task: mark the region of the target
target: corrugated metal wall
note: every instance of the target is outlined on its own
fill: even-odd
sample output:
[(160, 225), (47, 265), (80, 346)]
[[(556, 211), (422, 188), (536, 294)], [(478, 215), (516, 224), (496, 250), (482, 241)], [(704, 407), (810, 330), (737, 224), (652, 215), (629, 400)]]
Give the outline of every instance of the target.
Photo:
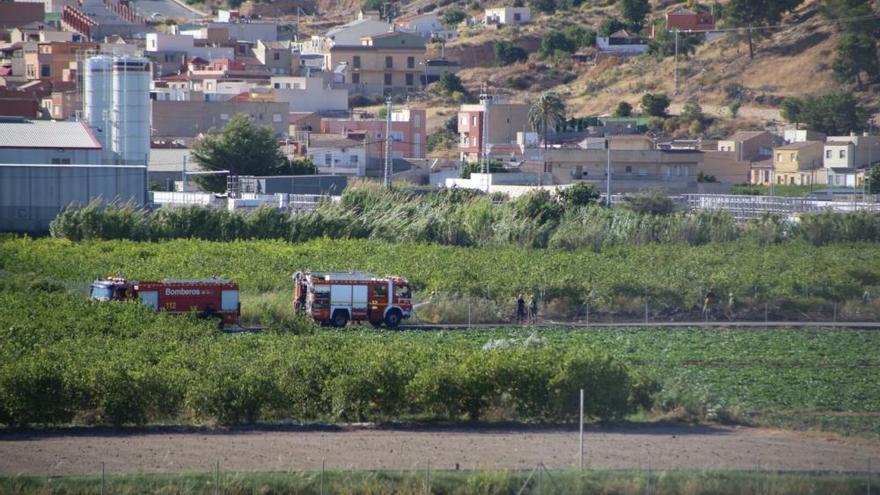
[(34, 165), (0, 164), (0, 231), (39, 233), (47, 233), (49, 224), (62, 209), (72, 204), (83, 205), (96, 198), (125, 202), (130, 201), (142, 205), (147, 200), (147, 170), (145, 166), (73, 165)]

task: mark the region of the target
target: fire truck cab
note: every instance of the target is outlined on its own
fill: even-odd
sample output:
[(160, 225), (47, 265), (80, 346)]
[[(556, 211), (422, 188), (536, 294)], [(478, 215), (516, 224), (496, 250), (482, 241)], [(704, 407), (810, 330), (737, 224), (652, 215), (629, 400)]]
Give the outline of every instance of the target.
[(389, 328), (396, 328), (402, 320), (412, 317), (412, 297), (410, 285), (407, 280), (401, 277), (379, 277), (373, 274), (358, 272), (297, 272), (292, 276), (295, 283), (294, 304), (294, 312), (306, 314), (322, 325), (331, 325), (342, 328), (350, 321), (367, 321), (375, 327), (380, 327), (383, 323)]
[(184, 313), (195, 312), (204, 317), (218, 317), (223, 324), (237, 324), (240, 318), (239, 286), (233, 282), (216, 278), (195, 280), (131, 281), (118, 277), (111, 277), (101, 280), (97, 280), (91, 285), (90, 299), (97, 301), (120, 301), (137, 300), (153, 310), (174, 313)]

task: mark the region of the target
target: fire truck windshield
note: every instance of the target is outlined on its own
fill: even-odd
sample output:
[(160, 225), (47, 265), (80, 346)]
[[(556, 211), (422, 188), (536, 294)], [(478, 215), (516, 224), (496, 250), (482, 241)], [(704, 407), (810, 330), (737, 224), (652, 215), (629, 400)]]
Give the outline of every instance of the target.
[(406, 299), (409, 299), (411, 296), (410, 288), (406, 285), (403, 285), (399, 287), (398, 292), (398, 297)]
[(112, 291), (109, 286), (101, 285), (92, 285), (91, 292), (91, 299), (99, 301), (109, 301), (112, 297)]

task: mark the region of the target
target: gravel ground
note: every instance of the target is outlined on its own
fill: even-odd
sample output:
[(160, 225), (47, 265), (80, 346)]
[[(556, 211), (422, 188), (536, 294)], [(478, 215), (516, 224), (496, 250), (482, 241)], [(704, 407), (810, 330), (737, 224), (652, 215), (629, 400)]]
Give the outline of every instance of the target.
[[(414, 469), (428, 461), (433, 469), (527, 468), (543, 462), (552, 469), (577, 466), (578, 432), (570, 429), (517, 426), (491, 427), (481, 426), (389, 428), (351, 427), (300, 428), (296, 427), (233, 429), (163, 428), (131, 431), (76, 429), (0, 433), (0, 474), (32, 474), (61, 475), (98, 473), (103, 461), (108, 473), (201, 471), (212, 469), (218, 460), (225, 471), (255, 470), (276, 471), (319, 469), (323, 458), (328, 469)], [(594, 468), (673, 469), (730, 469), (865, 471), (869, 457), (880, 461), (880, 444), (770, 429), (672, 425), (647, 425), (587, 429), (584, 437), (587, 463)]]

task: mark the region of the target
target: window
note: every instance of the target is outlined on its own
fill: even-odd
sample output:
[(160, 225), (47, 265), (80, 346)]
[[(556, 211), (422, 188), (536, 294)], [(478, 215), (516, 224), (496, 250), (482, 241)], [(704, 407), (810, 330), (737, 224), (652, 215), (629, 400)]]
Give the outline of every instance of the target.
[(276, 89), (280, 89), (281, 85), (281, 84), (276, 82), (275, 84), (274, 82), (274, 88)]
[(350, 158), (349, 163), (352, 165), (357, 165), (359, 162), (359, 157), (356, 155), (350, 155)]
[(792, 162), (795, 162), (796, 160), (796, 154), (792, 152), (791, 154), (790, 152), (790, 156), (789, 160)]
[(281, 116), (281, 114), (277, 113), (275, 114), (273, 114), (273, 122), (275, 122), (277, 123), (282, 121)]
[(352, 74), (351, 82), (354, 84), (359, 84), (360, 82), (360, 75), (359, 73), (356, 73)]
[(408, 86), (412, 86), (413, 84), (414, 78), (412, 73), (407, 73), (405, 76), (406, 85)]
[(415, 58), (411, 56), (410, 56), (408, 57), (407, 58), (407, 68), (414, 68), (415, 66)]
[(632, 167), (630, 166), (626, 166), (625, 169), (626, 173), (631, 173), (632, 171)]
[(514, 13), (514, 21), (516, 22), (520, 22), (521, 20), (521, 14), (519, 13)]
[(782, 155), (781, 153), (777, 153), (777, 163), (781, 163), (782, 161)]
[(280, 53), (278, 52), (274, 52), (273, 55), (273, 60), (278, 61), (280, 60)]
[(828, 149), (830, 150), (826, 150), (825, 158), (832, 158), (832, 150)]
[(842, 159), (846, 158), (846, 151), (844, 150), (840, 150), (839, 153), (839, 158)]
[(384, 85), (389, 86), (392, 84), (392, 74), (390, 73), (385, 73), (384, 76)]
[(361, 57), (359, 56), (354, 56), (352, 66), (353, 64), (353, 68), (360, 68), (361, 66)]
[(393, 68), (393, 57), (391, 56), (386, 56), (385, 59), (385, 68)]
[(45, 78), (51, 77), (51, 74), (50, 65), (46, 64), (42, 64), (44, 65), (41, 65), (41, 73), (40, 77)]
[(326, 153), (324, 157), (324, 161), (325, 165), (329, 165), (328, 166), (332, 164), (332, 156), (330, 153)]

